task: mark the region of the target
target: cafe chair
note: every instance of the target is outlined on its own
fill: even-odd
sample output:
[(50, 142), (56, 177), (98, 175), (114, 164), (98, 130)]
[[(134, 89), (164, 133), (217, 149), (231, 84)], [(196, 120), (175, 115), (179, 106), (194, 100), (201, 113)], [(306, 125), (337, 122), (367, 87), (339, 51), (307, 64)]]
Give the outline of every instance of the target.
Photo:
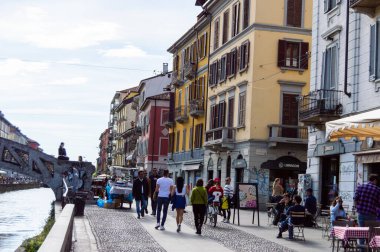
[(305, 241), (304, 230), (304, 225), (306, 214), (305, 212), (295, 212), (291, 211), (290, 214), (290, 219), (295, 222), (298, 223), (302, 223), (300, 224), (293, 224), (292, 222), (293, 230), (293, 238), (296, 239), (301, 239), (304, 241)]
[(321, 223), (322, 233), (322, 238), (323, 238), (327, 237), (329, 240), (330, 236), (329, 232), (330, 226), (330, 210), (328, 209), (321, 209), (320, 214)]
[(275, 217), (275, 207), (277, 203), (266, 203), (267, 212), (268, 216), (268, 226), (272, 225), (274, 217)]

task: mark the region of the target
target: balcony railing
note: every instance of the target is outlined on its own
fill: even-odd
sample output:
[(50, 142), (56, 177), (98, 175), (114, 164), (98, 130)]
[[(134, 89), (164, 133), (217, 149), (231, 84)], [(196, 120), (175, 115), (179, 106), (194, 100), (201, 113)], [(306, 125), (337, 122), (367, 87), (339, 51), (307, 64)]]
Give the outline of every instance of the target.
[(194, 117), (204, 116), (204, 99), (195, 99), (190, 102), (190, 115)]
[(308, 129), (306, 126), (302, 126), (284, 125), (272, 124), (274, 125), (268, 125), (269, 129), (269, 141), (272, 142), (277, 142), (296, 143), (307, 144), (308, 138)]
[(212, 129), (206, 132), (206, 139), (204, 145), (207, 148), (211, 148), (219, 150), (226, 149), (233, 149), (234, 147), (236, 131), (236, 128), (228, 127), (222, 127), (218, 128)]
[(188, 121), (188, 106), (180, 106), (175, 109), (175, 120), (179, 123), (184, 123)]
[(174, 86), (179, 86), (183, 84), (184, 82), (181, 77), (181, 76), (178, 71), (177, 69), (177, 71), (173, 71), (172, 74), (171, 82), (170, 84)]
[(187, 62), (184, 66), (184, 74), (187, 79), (193, 79), (195, 77), (196, 71), (196, 64), (191, 62)]
[(165, 126), (170, 128), (174, 126), (174, 118), (173, 120), (174, 116), (169, 112), (171, 111), (164, 111), (162, 117), (163, 115), (163, 122)]
[(350, 0), (350, 7), (356, 12), (365, 14), (371, 17), (373, 17), (375, 16), (376, 8), (380, 6), (380, 1), (378, 0)]
[(332, 120), (339, 118), (342, 113), (342, 91), (330, 90), (326, 90), (322, 89), (320, 90), (314, 91), (307, 95), (299, 98), (299, 121), (309, 124), (318, 123), (323, 123), (327, 121)]

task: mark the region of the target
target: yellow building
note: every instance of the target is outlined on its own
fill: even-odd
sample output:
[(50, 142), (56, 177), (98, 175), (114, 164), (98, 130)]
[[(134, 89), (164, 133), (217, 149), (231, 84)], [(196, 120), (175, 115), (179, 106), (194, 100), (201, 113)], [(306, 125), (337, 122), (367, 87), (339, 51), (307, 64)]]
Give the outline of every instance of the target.
[(238, 182), (258, 182), (260, 202), (265, 202), (272, 193), (270, 188), (275, 177), (280, 177), (286, 190), (294, 190), (299, 173), (304, 173), (306, 169), (307, 135), (307, 128), (302, 126), (298, 119), (298, 106), (297, 97), (309, 93), (309, 52), (311, 47), (312, 1), (298, 0), (218, 0), (207, 2), (204, 7), (211, 15), (209, 70), (208, 98), (203, 177), (207, 179), (218, 177), (224, 182), (226, 177), (231, 177), (233, 185)]
[(170, 87), (172, 92), (171, 99), (171, 108), (168, 125), (170, 130), (169, 143), (168, 165), (170, 172), (174, 174), (174, 177), (183, 176), (187, 184), (195, 184), (196, 179), (201, 177), (201, 172), (203, 165), (203, 150), (205, 123), (205, 115), (207, 91), (209, 43), (209, 27), (210, 19), (203, 11), (198, 17), (197, 23), (167, 50), (173, 54), (173, 67), (172, 80)]

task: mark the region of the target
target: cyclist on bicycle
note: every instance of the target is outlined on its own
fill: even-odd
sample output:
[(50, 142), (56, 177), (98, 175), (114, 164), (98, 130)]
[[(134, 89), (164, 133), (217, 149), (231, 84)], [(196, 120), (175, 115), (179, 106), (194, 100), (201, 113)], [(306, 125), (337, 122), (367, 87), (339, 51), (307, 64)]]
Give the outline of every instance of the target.
[(219, 203), (219, 206), (221, 201), (221, 200), (223, 196), (223, 189), (220, 185), (220, 180), (219, 178), (215, 178), (214, 181), (214, 186), (211, 187), (208, 192), (209, 194), (212, 198), (212, 201), (215, 205), (215, 203)]

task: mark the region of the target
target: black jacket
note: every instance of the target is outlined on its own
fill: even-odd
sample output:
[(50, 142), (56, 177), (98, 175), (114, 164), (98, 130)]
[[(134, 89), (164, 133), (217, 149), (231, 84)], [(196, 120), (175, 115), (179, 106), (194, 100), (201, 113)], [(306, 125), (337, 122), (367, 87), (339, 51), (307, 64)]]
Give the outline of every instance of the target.
[(150, 181), (150, 192), (151, 196), (152, 196), (156, 188), (157, 181), (159, 177), (158, 175), (154, 176), (152, 175), (149, 177)]
[[(144, 177), (142, 181), (138, 178), (134, 180), (133, 184), (132, 193), (135, 200), (142, 200), (142, 196), (144, 196), (145, 199), (147, 199), (149, 194), (149, 187), (148, 180), (145, 178)], [(143, 193), (142, 191), (143, 188)]]

